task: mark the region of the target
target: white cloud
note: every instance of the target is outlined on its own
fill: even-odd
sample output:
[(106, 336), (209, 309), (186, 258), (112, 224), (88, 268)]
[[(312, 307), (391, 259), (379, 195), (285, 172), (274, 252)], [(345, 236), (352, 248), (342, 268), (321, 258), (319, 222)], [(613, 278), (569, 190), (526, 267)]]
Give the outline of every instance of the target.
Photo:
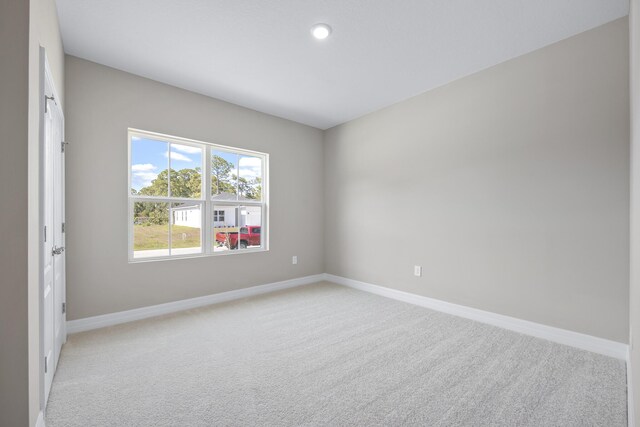
[(132, 172), (139, 172), (152, 171), (156, 169), (156, 166), (152, 164), (146, 163), (148, 164), (136, 164), (132, 165)]
[(255, 157), (241, 157), (239, 161), (240, 166), (243, 167), (243, 166), (250, 167), (260, 167), (262, 163), (262, 159)]
[(137, 189), (139, 189), (151, 185), (152, 181), (157, 178), (158, 174), (152, 171), (158, 169), (155, 165), (148, 163), (144, 164), (135, 164), (131, 166), (132, 174), (132, 186)]
[(202, 153), (202, 149), (200, 148), (189, 146), (172, 144), (172, 148), (178, 151), (191, 154)]
[(261, 176), (262, 162), (261, 158), (253, 157), (241, 157), (239, 160), (239, 172), (241, 177), (246, 178), (255, 178)]
[(141, 139), (141, 138), (136, 136), (132, 136), (131, 140), (135, 142), (136, 141), (140, 141)]
[(257, 177), (261, 175), (259, 169), (251, 168), (245, 168), (241, 167), (239, 171), (241, 177), (246, 178), (253, 178)]
[(152, 181), (156, 179), (158, 175), (157, 173), (145, 171), (137, 171), (132, 173), (132, 187), (139, 189), (151, 185)]
[[(171, 159), (173, 160), (187, 162), (192, 162), (193, 160), (183, 154), (173, 151), (171, 151)], [(166, 158), (166, 153), (165, 156)]]

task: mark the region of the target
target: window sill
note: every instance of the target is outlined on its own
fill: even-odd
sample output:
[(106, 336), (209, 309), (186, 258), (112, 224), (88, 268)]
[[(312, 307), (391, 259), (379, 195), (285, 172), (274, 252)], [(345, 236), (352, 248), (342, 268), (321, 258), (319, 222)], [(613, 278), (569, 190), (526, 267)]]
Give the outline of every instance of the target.
[(135, 258), (129, 257), (128, 263), (132, 264), (163, 261), (182, 260), (187, 259), (231, 256), (236, 255), (241, 255), (255, 253), (268, 252), (269, 248), (246, 248), (248, 249), (235, 250), (231, 250), (209, 253), (164, 256), (154, 257), (143, 257)]

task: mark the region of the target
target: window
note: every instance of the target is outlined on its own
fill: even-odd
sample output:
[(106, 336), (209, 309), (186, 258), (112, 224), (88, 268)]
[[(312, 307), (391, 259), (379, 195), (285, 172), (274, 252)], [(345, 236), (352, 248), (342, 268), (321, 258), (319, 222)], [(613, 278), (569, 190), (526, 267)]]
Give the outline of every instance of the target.
[(129, 129), (129, 261), (248, 252), (268, 249), (266, 240), (268, 188), (267, 184), (268, 154)]
[(225, 214), (224, 210), (214, 210), (214, 222), (220, 222), (224, 223)]

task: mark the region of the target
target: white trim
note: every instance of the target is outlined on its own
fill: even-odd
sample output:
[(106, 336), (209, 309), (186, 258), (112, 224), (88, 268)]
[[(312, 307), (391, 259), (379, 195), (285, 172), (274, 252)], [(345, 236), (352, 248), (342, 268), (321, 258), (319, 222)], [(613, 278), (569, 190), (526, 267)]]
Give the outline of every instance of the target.
[(75, 320), (67, 321), (67, 333), (71, 334), (100, 328), (124, 323), (195, 308), (239, 299), (262, 294), (319, 282), (325, 278), (323, 274), (314, 275), (246, 288), (178, 301), (97, 316)]
[(45, 128), (44, 121), (45, 113), (46, 71), (47, 63), (45, 50), (41, 45), (39, 49), (40, 57), (40, 64), (39, 77), (40, 89), (39, 93), (40, 103), (39, 111), (38, 172), (38, 237), (38, 315), (39, 375), (39, 408), (42, 415), (42, 410), (46, 407), (45, 390), (44, 355), (44, 325), (44, 242), (44, 229), (45, 219), (44, 204), (45, 181), (43, 172), (45, 161)]
[(626, 356), (626, 363), (627, 385), (627, 404), (628, 426), (632, 427), (635, 426), (635, 417), (634, 394), (632, 376), (631, 349), (629, 345)]
[(460, 305), (359, 281), (325, 273), (324, 278), (328, 281), (345, 286), (435, 310), (499, 327), (532, 336), (623, 360), (627, 359), (628, 345), (626, 344), (584, 334), (541, 324)]
[[(431, 309), (469, 319), (581, 349), (627, 361), (629, 367), (629, 346), (626, 344), (567, 330), (507, 316), (393, 289), (325, 273), (298, 278), (236, 290), (146, 307), (69, 321), (67, 321), (67, 332), (71, 334), (185, 310), (224, 302), (319, 282), (323, 280)], [(631, 374), (628, 368), (628, 375), (629, 379)]]
[(40, 411), (38, 415), (38, 417), (35, 424), (35, 427), (45, 427), (44, 415), (42, 411)]
[(211, 142), (190, 138), (183, 137), (131, 127), (127, 129), (131, 133), (152, 139), (170, 140), (168, 141), (181, 145), (191, 145), (195, 147), (204, 144), (216, 149), (216, 151), (223, 151), (234, 154), (239, 154), (251, 156), (259, 156), (268, 155), (268, 153), (225, 145), (215, 142)]
[[(245, 249), (232, 252), (240, 254), (269, 251), (269, 154), (261, 152), (179, 137), (131, 128), (127, 129), (128, 162), (127, 197), (127, 211), (128, 224), (127, 228), (128, 256), (129, 263), (170, 260), (171, 259), (216, 256), (220, 256), (226, 253), (214, 251), (214, 242), (210, 233), (204, 232), (211, 229), (211, 219), (213, 208), (217, 205), (238, 207), (243, 206), (261, 206), (261, 246), (252, 250)], [(132, 195), (132, 141), (134, 137), (141, 138), (148, 138), (167, 143), (167, 170), (171, 171), (172, 160), (170, 153), (174, 144), (196, 147), (201, 149), (202, 163), (202, 174), (201, 197), (197, 199), (171, 196), (171, 184), (169, 178), (167, 196), (159, 196)], [(238, 155), (238, 160), (235, 172), (239, 178), (240, 156), (259, 158), (262, 162), (262, 191), (260, 200), (228, 200), (222, 201), (212, 200), (211, 189), (211, 161), (214, 150)], [(133, 207), (136, 202), (164, 203), (168, 205), (169, 220), (168, 225), (168, 255), (139, 258), (134, 257), (134, 216)], [(201, 253), (175, 256), (172, 252), (172, 203), (199, 203), (201, 207)], [(239, 215), (235, 222), (239, 225)], [(235, 184), (238, 191), (239, 181)]]

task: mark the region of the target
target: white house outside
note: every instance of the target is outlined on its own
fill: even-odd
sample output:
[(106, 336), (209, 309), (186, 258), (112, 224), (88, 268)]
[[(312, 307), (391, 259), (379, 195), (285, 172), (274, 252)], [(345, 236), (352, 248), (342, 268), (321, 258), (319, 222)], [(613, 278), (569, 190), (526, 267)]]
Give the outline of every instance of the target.
[[(218, 228), (257, 225), (262, 225), (262, 214), (260, 206), (245, 206), (239, 205), (235, 206), (219, 205), (214, 204), (213, 213), (213, 227)], [(186, 204), (183, 206), (172, 208), (172, 224), (182, 226), (198, 228), (202, 228), (202, 221), (200, 205), (198, 204), (190, 205)], [(222, 193), (212, 197), (212, 201), (236, 201), (236, 194)], [(239, 202), (250, 199), (239, 197)]]

